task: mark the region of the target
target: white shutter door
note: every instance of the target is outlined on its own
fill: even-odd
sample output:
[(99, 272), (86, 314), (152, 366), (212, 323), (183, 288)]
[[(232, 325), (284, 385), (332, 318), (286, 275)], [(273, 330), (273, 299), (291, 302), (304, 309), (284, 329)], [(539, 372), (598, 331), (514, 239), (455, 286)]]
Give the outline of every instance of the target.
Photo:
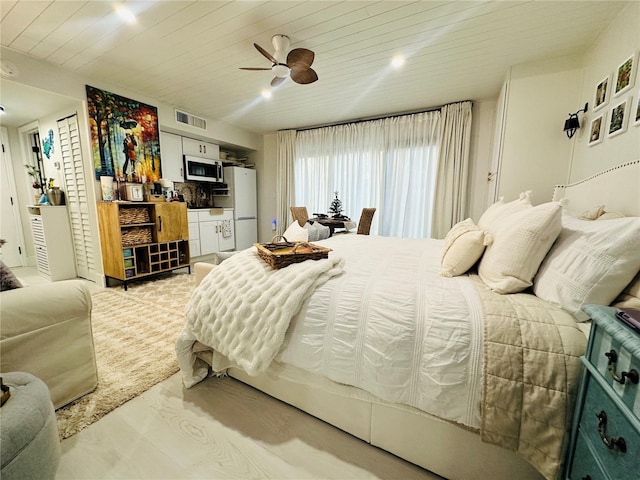
[(87, 192), (87, 184), (85, 179), (78, 128), (77, 114), (58, 121), (58, 130), (63, 162), (63, 177), (64, 175), (66, 201), (69, 213), (76, 259), (77, 275), (91, 280), (96, 272), (89, 212), (88, 210), (89, 204)]

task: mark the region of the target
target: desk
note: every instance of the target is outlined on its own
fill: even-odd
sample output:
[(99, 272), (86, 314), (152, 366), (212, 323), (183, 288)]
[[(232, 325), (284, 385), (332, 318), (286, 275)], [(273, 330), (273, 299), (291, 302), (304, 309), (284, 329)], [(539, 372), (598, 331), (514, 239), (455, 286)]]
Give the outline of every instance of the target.
[(330, 237), (334, 234), (335, 229), (343, 229), (347, 230), (347, 231), (356, 227), (356, 223), (349, 219), (335, 219), (328, 217), (326, 218), (312, 218), (308, 220), (310, 221), (317, 222), (321, 224), (330, 228)]

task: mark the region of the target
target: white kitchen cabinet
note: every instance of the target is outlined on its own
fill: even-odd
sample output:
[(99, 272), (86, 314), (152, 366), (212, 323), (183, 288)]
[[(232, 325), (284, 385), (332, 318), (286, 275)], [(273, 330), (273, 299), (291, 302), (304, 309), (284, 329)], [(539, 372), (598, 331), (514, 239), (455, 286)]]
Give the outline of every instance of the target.
[[(227, 208), (226, 209), (214, 208), (215, 209), (200, 210), (188, 212), (192, 215), (197, 213), (198, 219), (198, 247), (200, 256), (212, 254), (216, 252), (232, 250), (235, 248), (235, 240), (233, 214), (233, 209)], [(191, 230), (193, 224), (190, 220), (190, 240), (192, 239)], [(195, 254), (192, 246), (192, 256), (196, 255)]]
[(175, 182), (184, 182), (183, 161), (183, 139), (181, 136), (165, 132), (160, 132), (159, 136), (160, 140), (162, 175), (163, 178), (171, 180)]
[(184, 137), (182, 137), (182, 151), (183, 155), (188, 155), (217, 160), (219, 159), (219, 146), (215, 144), (211, 143)]
[(201, 254), (199, 226), (199, 215), (198, 211), (188, 211), (188, 218), (189, 240), (190, 253), (192, 257), (200, 256)]
[(75, 259), (69, 219), (66, 206), (34, 206), (29, 209), (38, 272), (52, 281), (71, 279), (76, 277)]

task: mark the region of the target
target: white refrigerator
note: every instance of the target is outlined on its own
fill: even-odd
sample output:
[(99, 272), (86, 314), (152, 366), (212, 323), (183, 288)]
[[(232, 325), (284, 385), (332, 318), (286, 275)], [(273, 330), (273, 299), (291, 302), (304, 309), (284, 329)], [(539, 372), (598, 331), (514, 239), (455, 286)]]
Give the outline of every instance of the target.
[(257, 194), (256, 171), (252, 169), (240, 167), (224, 167), (223, 178), (229, 189), (229, 197), (218, 197), (216, 204), (226, 208), (233, 208), (235, 233), (235, 246), (236, 250), (242, 250), (250, 247), (257, 242)]

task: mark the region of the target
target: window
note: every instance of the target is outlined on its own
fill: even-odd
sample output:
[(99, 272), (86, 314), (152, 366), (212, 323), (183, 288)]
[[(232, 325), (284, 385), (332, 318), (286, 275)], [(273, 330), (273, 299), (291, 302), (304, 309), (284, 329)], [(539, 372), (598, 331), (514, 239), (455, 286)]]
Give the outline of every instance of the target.
[(295, 180), (295, 205), (305, 205), (310, 213), (326, 213), (337, 191), (346, 214), (357, 221), (363, 207), (377, 207), (371, 234), (412, 238), (430, 237), (438, 153), (439, 111), (409, 115), (298, 132), (296, 137)]

